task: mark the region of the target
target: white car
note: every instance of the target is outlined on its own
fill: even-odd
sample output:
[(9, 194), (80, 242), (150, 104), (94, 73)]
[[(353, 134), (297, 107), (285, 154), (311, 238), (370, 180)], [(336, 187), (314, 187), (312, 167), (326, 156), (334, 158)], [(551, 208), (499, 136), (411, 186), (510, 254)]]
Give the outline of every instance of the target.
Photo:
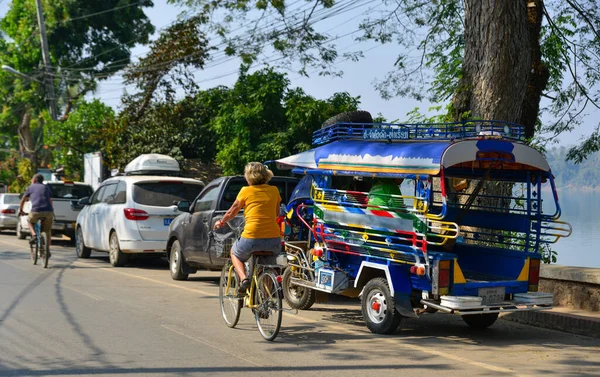
[(204, 187), (203, 182), (193, 179), (174, 176), (179, 172), (179, 165), (176, 160), (164, 155), (150, 154), (140, 156), (127, 165), (124, 176), (113, 177), (103, 182), (89, 199), (82, 199), (79, 203), (85, 206), (77, 218), (76, 229), (76, 253), (79, 258), (89, 258), (91, 250), (109, 252), (110, 263), (116, 267), (126, 265), (129, 254), (142, 253), (165, 253), (169, 227), (172, 220), (181, 213), (177, 208), (177, 202), (183, 200), (192, 201)]
[[(75, 240), (75, 223), (81, 209), (77, 203), (79, 199), (90, 196), (94, 189), (89, 185), (81, 182), (63, 181), (44, 181), (43, 183), (50, 188), (54, 210), (54, 220), (52, 228), (52, 236), (64, 234), (72, 240)], [(17, 237), (22, 240), (30, 233), (27, 216), (20, 216), (16, 227)], [(27, 201), (24, 205), (23, 211), (28, 214), (31, 209), (31, 202)]]
[(0, 193), (0, 230), (15, 230), (17, 226), (18, 214), (18, 210), (20, 203), (20, 199), (18, 194)]

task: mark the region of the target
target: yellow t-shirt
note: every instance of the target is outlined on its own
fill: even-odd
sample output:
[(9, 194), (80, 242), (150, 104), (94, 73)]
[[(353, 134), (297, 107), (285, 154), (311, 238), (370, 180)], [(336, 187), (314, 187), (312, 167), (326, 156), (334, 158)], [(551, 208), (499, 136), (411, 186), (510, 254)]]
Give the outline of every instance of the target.
[(281, 198), (277, 187), (265, 184), (248, 186), (243, 187), (238, 194), (237, 199), (241, 204), (244, 209), (244, 215), (246, 223), (242, 235), (245, 238), (273, 238), (280, 237), (280, 230), (276, 220), (279, 213), (279, 209)]

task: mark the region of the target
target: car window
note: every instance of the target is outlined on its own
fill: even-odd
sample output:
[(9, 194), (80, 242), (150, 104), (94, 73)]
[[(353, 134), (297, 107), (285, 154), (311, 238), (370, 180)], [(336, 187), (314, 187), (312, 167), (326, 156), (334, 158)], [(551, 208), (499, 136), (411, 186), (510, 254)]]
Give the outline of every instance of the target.
[(100, 186), (93, 195), (90, 201), (90, 204), (96, 204), (100, 202), (100, 199), (101, 195), (104, 195), (105, 187), (107, 186)]
[(205, 189), (194, 205), (194, 212), (197, 212), (211, 209), (214, 201), (215, 201), (219, 192), (218, 187), (220, 186), (216, 185), (215, 186), (211, 186)]
[(236, 199), (238, 194), (242, 187), (246, 186), (247, 182), (244, 180), (231, 180), (228, 184), (224, 192), (218, 207), (219, 210), (228, 210)]
[(122, 204), (126, 203), (126, 190), (127, 186), (125, 181), (120, 181), (117, 186), (116, 191), (114, 195), (114, 199), (113, 204)]
[(277, 181), (273, 180), (269, 182), (269, 185), (277, 187), (279, 191), (280, 195), (282, 199), (282, 203), (285, 203), (287, 198), (286, 181)]
[(133, 185), (133, 200), (138, 204), (154, 206), (167, 207), (171, 206), (182, 200), (193, 201), (196, 196), (202, 191), (203, 185), (178, 181), (164, 181), (160, 182), (141, 182)]
[(105, 186), (105, 189), (101, 196), (99, 197), (99, 201), (106, 203), (111, 204), (114, 199), (114, 195), (116, 190), (117, 185), (116, 181), (115, 183), (110, 183)]
[(63, 199), (74, 199), (72, 200), (80, 199), (84, 197), (88, 197), (92, 194), (93, 190), (91, 186), (85, 185), (54, 184), (53, 184), (47, 184), (51, 191), (52, 198)]
[(4, 204), (20, 204), (20, 200), (18, 195), (2, 195)]

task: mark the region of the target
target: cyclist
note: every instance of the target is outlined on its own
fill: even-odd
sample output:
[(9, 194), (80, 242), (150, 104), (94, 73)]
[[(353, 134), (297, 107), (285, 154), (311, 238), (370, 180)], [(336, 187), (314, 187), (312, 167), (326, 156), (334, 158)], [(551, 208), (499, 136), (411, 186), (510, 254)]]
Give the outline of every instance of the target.
[(271, 252), (278, 255), (281, 248), (281, 240), (280, 229), (276, 221), (279, 214), (281, 199), (278, 188), (267, 184), (273, 176), (272, 172), (262, 164), (258, 162), (250, 162), (245, 166), (244, 177), (249, 185), (242, 188), (238, 194), (236, 199), (223, 218), (215, 223), (214, 228), (216, 230), (222, 227), (237, 215), (241, 209), (244, 209), (245, 225), (242, 235), (233, 245), (230, 254), (233, 265), (241, 281), (238, 291), (239, 295), (244, 295), (251, 284), (245, 272), (244, 262), (250, 258), (253, 252)]
[(32, 179), (32, 184), (28, 187), (23, 196), (20, 203), (19, 212), (20, 215), (24, 215), (23, 208), (24, 204), (27, 200), (31, 200), (32, 206), (28, 218), (28, 224), (31, 234), (30, 244), (37, 242), (35, 230), (35, 225), (40, 218), (44, 218), (42, 221), (41, 228), (47, 235), (47, 252), (48, 250), (47, 258), (51, 257), (49, 250), (50, 244), (51, 230), (54, 216), (53, 209), (53, 205), (50, 188), (46, 185), (43, 184), (44, 179), (41, 174), (35, 174)]

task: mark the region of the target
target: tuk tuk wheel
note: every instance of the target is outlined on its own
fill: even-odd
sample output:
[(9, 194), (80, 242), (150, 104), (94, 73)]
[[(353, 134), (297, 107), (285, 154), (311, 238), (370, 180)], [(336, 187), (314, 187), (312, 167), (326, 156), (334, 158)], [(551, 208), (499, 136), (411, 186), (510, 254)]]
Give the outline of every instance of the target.
[(390, 334), (394, 332), (401, 322), (401, 315), (396, 311), (394, 298), (392, 296), (386, 279), (382, 278), (376, 278), (369, 281), (364, 288), (362, 298), (361, 306), (363, 318), (368, 328), (373, 332), (379, 334)]
[(284, 273), (282, 283), (284, 296), (285, 300), (291, 308), (299, 310), (307, 310), (315, 303), (316, 297), (316, 292), (310, 288), (298, 286), (291, 283), (291, 277), (295, 275), (291, 268), (287, 268)]
[(480, 329), (484, 329), (489, 327), (494, 324), (498, 317), (499, 313), (487, 313), (483, 314), (466, 315), (462, 316), (463, 321), (468, 325), (473, 328)]

